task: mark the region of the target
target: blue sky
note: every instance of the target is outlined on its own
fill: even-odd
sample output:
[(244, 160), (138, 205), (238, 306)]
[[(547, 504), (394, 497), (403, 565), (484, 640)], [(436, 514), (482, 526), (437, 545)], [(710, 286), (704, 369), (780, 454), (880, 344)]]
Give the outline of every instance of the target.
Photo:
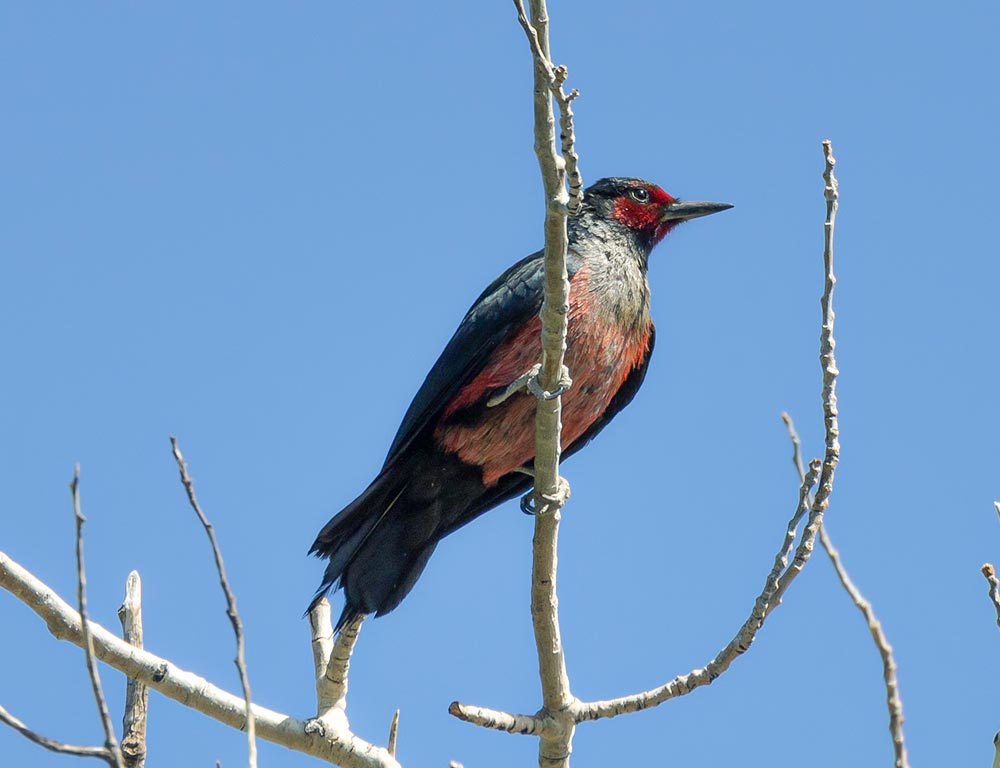
[[(541, 244), (542, 194), (532, 147), (529, 52), (509, 1), (428, 4), (3, 4), (0, 8), (2, 205), (0, 311), (5, 360), (0, 411), (0, 547), (69, 598), (74, 586), (70, 477), (81, 462), (92, 617), (111, 628), (130, 568), (144, 576), (147, 648), (236, 691), (232, 638), (204, 534), (184, 501), (166, 436), (178, 435), (206, 511), (216, 525), (247, 630), (250, 679), (258, 702), (303, 718), (314, 711), (307, 623), (301, 617), (323, 568), (304, 554), (320, 525), (368, 484), (411, 397), (472, 299), (500, 270)], [(991, 160), (1000, 110), (995, 80), (1000, 6), (975, 1), (950, 14), (930, 3), (552, 3), (553, 51), (583, 95), (575, 105), (583, 176), (644, 175), (682, 198), (732, 201), (733, 211), (679, 228), (654, 253), (650, 272), (658, 345), (643, 391), (596, 443), (564, 466), (573, 491), (560, 542), (560, 599), (569, 670), (577, 696), (598, 699), (652, 686), (706, 662), (736, 632), (760, 588), (797, 495), (780, 411), (795, 417), (809, 458), (822, 450), (818, 345), (823, 205), (821, 138), (833, 138), (841, 184), (836, 305), (843, 456), (827, 523), (850, 571), (877, 609), (896, 652), (913, 764), (988, 765), (999, 720), (1000, 639), (978, 565), (1000, 558), (998, 413), (996, 183)], [(510, 503), (446, 540), (400, 610), (365, 627), (352, 671), (350, 721), (362, 737), (383, 741), (394, 709), (402, 708), (399, 756), (406, 766), (534, 765), (535, 741), (478, 730), (446, 715), (451, 699), (530, 712), (540, 703), (527, 604), (531, 522)], [(650, 712), (579, 728), (573, 764), (771, 765), (791, 755), (816, 767), (891, 763), (879, 660), (865, 628), (822, 555), (815, 557), (746, 655), (715, 685)], [(94, 744), (101, 739), (79, 650), (54, 640), (30, 610), (1, 594), (0, 703), (53, 738)], [(244, 765), (244, 736), (153, 694), (149, 749), (156, 765)], [(10, 731), (0, 731), (0, 752), (11, 765), (65, 766)], [(262, 743), (263, 766), (300, 766), (310, 760)], [(125, 684), (115, 671), (103, 675), (117, 721)]]

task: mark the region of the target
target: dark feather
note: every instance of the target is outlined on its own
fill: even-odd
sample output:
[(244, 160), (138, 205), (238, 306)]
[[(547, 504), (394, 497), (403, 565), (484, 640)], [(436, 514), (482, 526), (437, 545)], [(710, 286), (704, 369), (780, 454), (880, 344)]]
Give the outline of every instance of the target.
[[(389, 450), (386, 465), (405, 450), (426, 427), (435, 423), (443, 410), (461, 389), (480, 373), (493, 352), (511, 333), (539, 313), (543, 299), (544, 264), (542, 252), (535, 252), (513, 265), (488, 286), (469, 309), (459, 327), (426, 377), (406, 413)], [(568, 261), (568, 270), (571, 277), (579, 267), (580, 258), (571, 252)]]

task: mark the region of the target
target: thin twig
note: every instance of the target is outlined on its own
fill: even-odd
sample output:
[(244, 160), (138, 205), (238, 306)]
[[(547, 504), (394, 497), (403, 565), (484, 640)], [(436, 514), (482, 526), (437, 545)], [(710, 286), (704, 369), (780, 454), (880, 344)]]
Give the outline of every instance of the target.
[(74, 513), (76, 540), (77, 596), (79, 614), (81, 618), (83, 645), (88, 673), (105, 736), (105, 748), (113, 759), (112, 765), (123, 768), (123, 759), (114, 730), (102, 688), (94, 654), (94, 649), (87, 609), (86, 590), (86, 578), (82, 529), (86, 519), (81, 512), (79, 490), (80, 468), (78, 463), (74, 470), (74, 478), (70, 485)]
[[(836, 365), (835, 350), (833, 297), (835, 284), (833, 239), (838, 199), (838, 183), (834, 175), (835, 159), (832, 153), (832, 144), (828, 139), (822, 142), (825, 161), (824, 177), (825, 185), (824, 194), (827, 210), (824, 225), (824, 290), (821, 299), (822, 324), (820, 338), (820, 360), (823, 373), (822, 399), (824, 410), (825, 440), (825, 452), (819, 484), (813, 503), (813, 509), (825, 510), (828, 506), (840, 454), (838, 409), (836, 391), (836, 382), (839, 372)], [(812, 543), (822, 523), (822, 515), (809, 524), (816, 528), (807, 528), (792, 565), (782, 578), (778, 594), (779, 601), (790, 582), (801, 569), (811, 553)], [(793, 457), (799, 466), (802, 461)]]
[[(839, 455), (839, 430), (835, 389), (837, 370), (834, 356), (835, 342), (833, 336), (834, 313), (832, 307), (833, 288), (836, 282), (833, 270), (833, 237), (839, 198), (838, 183), (834, 173), (836, 161), (833, 154), (831, 141), (827, 140), (823, 142), (825, 162), (824, 174), (827, 211), (824, 233), (824, 262), (826, 270), (825, 291), (821, 302), (824, 319), (821, 340), (821, 361), (824, 372), (824, 406), (827, 441), (826, 460), (814, 507), (827, 504)], [(820, 540), (830, 559), (843, 587), (864, 617), (882, 660), (891, 738), (893, 742), (895, 768), (905, 768), (909, 766), (903, 731), (903, 710), (892, 649), (869, 601), (865, 599), (848, 575), (837, 550), (824, 526), (819, 532)], [(801, 475), (800, 441), (788, 414), (782, 414), (793, 445), (793, 462)]]
[(994, 566), (990, 563), (986, 563), (980, 568), (989, 585), (988, 595), (994, 606), (997, 616), (997, 623), (1000, 627), (1000, 580), (998, 580)]
[(889, 728), (893, 742), (895, 761), (895, 768), (908, 768), (909, 764), (902, 727), (904, 719), (902, 701), (899, 691), (896, 665), (890, 645), (869, 601), (865, 599), (847, 573), (841, 561), (839, 551), (835, 548), (824, 526), (820, 532), (821, 541), (832, 563), (842, 585), (866, 620), (869, 630), (881, 657), (890, 719)]
[(397, 708), (391, 721), (390, 726), (387, 744), (387, 750), (391, 756), (395, 757), (396, 753), (397, 742), (400, 710)]
[(0, 721), (11, 727), (36, 744), (54, 752), (76, 756), (100, 758), (112, 766), (116, 765), (113, 757), (104, 746), (82, 746), (67, 744), (50, 739), (35, 732), (0, 705)]
[[(893, 740), (896, 768), (905, 768), (909, 765), (902, 728), (903, 720), (902, 700), (899, 691), (896, 665), (890, 645), (869, 601), (864, 598), (846, 571), (839, 552), (834, 545), (825, 525), (820, 529), (820, 540), (832, 563), (839, 580), (855, 605), (863, 615), (881, 658), (890, 720), (889, 729)], [(793, 462), (801, 477), (803, 471), (800, 450), (801, 442), (791, 418), (786, 412), (781, 415), (793, 446)], [(996, 602), (998, 621), (1000, 626), (1000, 602)], [(993, 568), (987, 564), (982, 567), (985, 575), (987, 567)], [(994, 577), (993, 581), (1000, 590), (1000, 585)], [(996, 598), (1000, 600), (999, 590)]]
[(835, 159), (832, 152), (832, 143), (828, 140), (823, 140), (823, 150), (826, 163), (823, 177), (826, 183), (824, 193), (827, 206), (826, 220), (824, 224), (824, 263), (825, 271), (824, 290), (821, 301), (823, 319), (820, 340), (820, 360), (823, 373), (823, 385), (822, 398), (824, 409), (825, 441), (825, 453), (822, 471), (813, 506), (827, 508), (833, 487), (834, 478), (840, 455), (838, 407), (836, 392), (836, 384), (839, 371), (836, 364), (835, 351), (833, 296), (836, 279), (834, 271), (834, 228), (838, 203), (838, 183), (834, 175)]
[[(123, 720), (123, 735), (121, 746), (126, 768), (143, 768), (145, 764), (148, 705), (148, 689), (146, 685), (131, 678), (127, 678), (125, 708)], [(127, 579), (125, 597), (117, 612), (122, 625), (123, 639), (134, 647), (143, 648), (143, 638), (141, 581), (138, 571), (132, 570)]]
[[(995, 608), (997, 616), (997, 623), (1000, 627), (1000, 580), (998, 580), (994, 566), (989, 563), (985, 563), (981, 568), (982, 573), (987, 580), (989, 585), (989, 589), (988, 594)], [(1000, 502), (994, 501), (994, 507), (999, 517), (1000, 515)]]
[[(842, 562), (839, 552), (834, 545), (825, 525), (820, 529), (820, 540), (832, 563), (839, 580), (851, 599), (864, 616), (882, 661), (887, 703), (890, 720), (889, 728), (893, 742), (896, 768), (905, 768), (909, 765), (902, 728), (903, 720), (902, 702), (899, 690), (896, 666), (890, 645), (869, 601), (865, 599), (849, 576)], [(793, 462), (801, 476), (802, 470), (800, 447), (801, 443), (791, 418), (786, 412), (781, 415), (793, 444)], [(998, 623), (1000, 625), (1000, 603), (997, 603)]]
[[(90, 622), (96, 657), (125, 675), (140, 681), (173, 700), (237, 729), (244, 729), (246, 721), (245, 699), (219, 688), (204, 678), (178, 667), (166, 659), (130, 645), (97, 623)], [(399, 768), (399, 764), (387, 751), (348, 732), (336, 734), (336, 738), (329, 738), (307, 726), (311, 723), (254, 704), (254, 718), (261, 738), (346, 768)], [(39, 616), (53, 636), (83, 647), (80, 615), (50, 588), (0, 550), (0, 587), (9, 592)]]
[(227, 612), (235, 634), (237, 650), (235, 662), (239, 674), (245, 702), (246, 728), (248, 743), (248, 768), (257, 768), (256, 734), (250, 686), (245, 662), (245, 642), (242, 622), (236, 606), (236, 599), (228, 581), (220, 548), (212, 525), (203, 512), (197, 499), (193, 482), (188, 473), (186, 465), (178, 445), (176, 437), (170, 436), (172, 451), (179, 470), (181, 481), (184, 487), (190, 504), (208, 535), (220, 580), (221, 587), (227, 603)]
[(790, 415), (786, 412), (782, 412), (781, 417), (793, 446), (792, 461), (797, 473), (800, 482), (805, 478), (805, 471), (801, 454), (801, 440), (795, 428), (794, 423)]
[[(519, 735), (540, 736), (546, 729), (547, 721), (537, 715), (515, 714), (478, 706), (464, 704), (454, 700), (449, 707), (449, 713), (461, 720), (482, 727)], [(554, 733), (559, 729), (552, 729)]]
[(815, 459), (800, 486), (798, 504), (786, 528), (786, 532), (762, 591), (758, 597), (750, 614), (731, 641), (704, 667), (693, 670), (651, 690), (610, 700), (580, 703), (578, 717), (580, 721), (612, 717), (657, 706), (668, 700), (685, 695), (702, 686), (710, 684), (728, 669), (735, 659), (749, 649), (773, 606), (781, 576), (787, 572), (789, 558), (796, 538), (795, 533), (799, 522), (808, 509), (811, 517), (823, 515), (821, 510), (810, 509), (810, 490), (818, 480), (821, 463)]
[[(579, 158), (575, 148), (575, 133), (574, 116), (571, 102), (579, 96), (579, 90), (573, 89), (567, 94), (562, 87), (568, 76), (568, 71), (565, 66), (553, 64), (548, 54), (547, 17), (543, 3), (540, 16), (536, 11), (536, 7), (532, 5), (533, 18), (541, 19), (541, 35), (527, 18), (522, 0), (513, 0), (518, 14), (518, 19), (528, 38), (536, 65), (542, 72), (549, 90), (559, 106), (560, 139), (563, 156), (556, 159), (557, 163), (562, 162), (569, 188), (567, 210), (570, 216), (576, 215), (583, 200), (583, 182), (579, 167)], [(538, 85), (536, 78), (536, 98)]]

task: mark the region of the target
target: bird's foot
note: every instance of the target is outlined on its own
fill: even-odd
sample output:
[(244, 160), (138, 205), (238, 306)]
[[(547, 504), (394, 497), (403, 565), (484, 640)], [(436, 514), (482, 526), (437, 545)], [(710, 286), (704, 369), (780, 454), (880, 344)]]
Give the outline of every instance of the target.
[(570, 486), (567, 480), (560, 476), (558, 488), (554, 494), (541, 494), (541, 507), (537, 503), (534, 489), (521, 497), (520, 502), (520, 508), (523, 513), (532, 516), (553, 509), (560, 509), (570, 497)]
[(568, 391), (573, 383), (566, 365), (562, 366), (559, 380), (556, 389), (550, 392), (541, 388), (538, 379), (541, 368), (541, 364), (536, 364), (519, 377), (501, 392), (488, 399), (486, 407), (494, 407), (501, 404), (515, 394), (523, 389), (541, 399), (552, 400)]
[(567, 392), (572, 385), (572, 380), (567, 367), (564, 364), (561, 368), (560, 375), (556, 389), (550, 392), (542, 389), (538, 379), (538, 372), (540, 372), (540, 365), (533, 368), (534, 373), (527, 379), (527, 387), (528, 391), (537, 397), (546, 400), (552, 400)]
[(490, 398), (487, 402), (487, 407), (491, 408), (501, 404), (518, 392), (523, 389), (527, 389), (529, 382), (532, 378), (536, 378), (541, 369), (541, 364), (535, 364), (533, 367), (520, 376), (500, 393)]

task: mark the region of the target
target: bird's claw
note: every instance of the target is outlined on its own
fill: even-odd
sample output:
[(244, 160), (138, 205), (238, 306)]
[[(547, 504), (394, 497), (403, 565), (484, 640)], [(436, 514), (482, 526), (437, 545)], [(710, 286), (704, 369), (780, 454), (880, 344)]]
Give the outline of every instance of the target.
[(501, 404), (522, 389), (528, 387), (531, 380), (537, 376), (541, 369), (541, 364), (535, 364), (533, 367), (520, 376), (513, 382), (502, 392), (488, 399), (487, 406), (491, 408)]
[(572, 380), (567, 367), (564, 364), (561, 369), (560, 376), (556, 389), (550, 392), (542, 389), (538, 379), (538, 374), (540, 371), (540, 366), (534, 366), (532, 375), (528, 379), (526, 384), (528, 391), (537, 397), (546, 400), (552, 400), (567, 392), (572, 385)]
[(520, 498), (520, 510), (527, 515), (534, 516), (551, 508), (560, 509), (570, 497), (570, 487), (568, 481), (560, 476), (558, 480), (558, 488), (554, 494), (541, 494), (542, 503), (541, 509), (536, 505), (535, 490), (530, 491)]
[(541, 371), (541, 364), (536, 364), (520, 376), (500, 393), (495, 395), (487, 400), (487, 407), (491, 408), (501, 404), (513, 395), (523, 389), (544, 400), (552, 400), (567, 392), (572, 385), (572, 380), (567, 367), (563, 364), (557, 388), (551, 392), (543, 389), (539, 383), (538, 378)]

